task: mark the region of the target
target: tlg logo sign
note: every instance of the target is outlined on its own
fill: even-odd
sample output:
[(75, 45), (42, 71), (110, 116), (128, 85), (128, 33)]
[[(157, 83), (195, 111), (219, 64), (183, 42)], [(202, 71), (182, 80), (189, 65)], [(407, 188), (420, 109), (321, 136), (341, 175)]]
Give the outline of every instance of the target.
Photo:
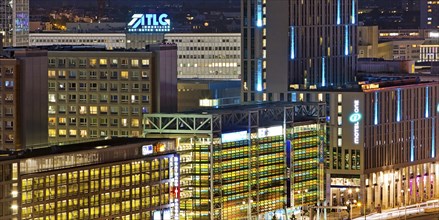
[(132, 14), (132, 19), (128, 24), (128, 31), (131, 32), (169, 32), (170, 30), (171, 23), (168, 15), (166, 14), (134, 14), (133, 16)]

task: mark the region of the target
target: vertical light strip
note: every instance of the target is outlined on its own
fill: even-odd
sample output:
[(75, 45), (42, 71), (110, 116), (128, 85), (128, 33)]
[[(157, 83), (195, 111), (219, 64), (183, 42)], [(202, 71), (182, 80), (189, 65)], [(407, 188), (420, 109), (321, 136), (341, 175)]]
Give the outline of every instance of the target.
[(426, 87), (426, 94), (425, 98), (426, 96), (425, 103), (425, 117), (428, 118), (429, 118), (429, 87)]
[(411, 130), (410, 145), (410, 161), (413, 162), (414, 160), (414, 149), (415, 151), (414, 146), (414, 121), (411, 121)]
[(433, 158), (435, 158), (436, 153), (435, 152), (435, 147), (436, 149), (435, 142), (435, 124), (436, 126), (435, 122), (435, 118), (433, 118), (432, 121), (432, 149), (431, 153), (432, 151), (431, 156)]
[(356, 23), (356, 19), (355, 15), (356, 17), (355, 2), (357, 0), (352, 0), (352, 11), (351, 13), (352, 19), (351, 23), (354, 24)]
[(322, 87), (325, 87), (326, 85), (326, 74), (325, 61), (325, 57), (322, 57)]
[(345, 54), (346, 56), (349, 55), (349, 30), (348, 25), (345, 25)]
[(400, 122), (401, 120), (401, 112), (402, 114), (401, 109), (401, 90), (399, 89), (397, 89), (397, 122)]
[(378, 113), (379, 107), (378, 94), (379, 93), (375, 92), (374, 105), (374, 125), (377, 125), (378, 123), (378, 119), (379, 111)]
[(261, 27), (263, 26), (262, 17), (263, 17), (262, 12), (263, 14), (262, 5), (262, 0), (257, 0), (257, 16), (256, 25), (257, 27)]
[(257, 68), (256, 85), (256, 90), (259, 92), (263, 91), (262, 90), (262, 61), (260, 58), (257, 62)]
[(340, 25), (341, 23), (341, 5), (340, 0), (337, 0), (337, 25)]
[(295, 58), (295, 33), (293, 25), (291, 28), (290, 39), (290, 46), (291, 48), (290, 47), (291, 52), (290, 57), (293, 61)]

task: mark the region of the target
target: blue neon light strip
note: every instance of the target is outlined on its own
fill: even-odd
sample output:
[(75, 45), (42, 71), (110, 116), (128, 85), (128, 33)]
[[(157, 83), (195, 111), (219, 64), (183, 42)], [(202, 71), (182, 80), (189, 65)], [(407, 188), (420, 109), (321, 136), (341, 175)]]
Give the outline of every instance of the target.
[(375, 92), (374, 105), (374, 124), (377, 125), (378, 123), (378, 121), (379, 117), (378, 118), (379, 113), (379, 111), (378, 113), (379, 107), (378, 94), (379, 93)]
[(340, 0), (337, 0), (337, 25), (340, 25), (341, 23), (341, 5)]
[(349, 55), (349, 34), (348, 25), (345, 25), (345, 54), (346, 56)]
[(435, 131), (435, 118), (433, 118), (432, 121), (432, 150), (431, 157), (434, 158), (435, 158), (436, 153), (435, 152), (435, 147), (436, 149), (435, 142), (435, 136), (436, 138)]
[(291, 49), (290, 47), (291, 53), (290, 57), (292, 60), (295, 59), (295, 34), (294, 27), (291, 27), (291, 31), (290, 36), (291, 36), (290, 43)]
[(397, 91), (397, 122), (400, 122), (401, 120), (401, 112), (402, 114), (401, 109), (401, 91), (399, 88)]
[(410, 161), (413, 162), (414, 160), (414, 149), (415, 151), (414, 146), (414, 121), (411, 121), (411, 137), (410, 144), (411, 148), (410, 153)]
[(322, 57), (322, 87), (325, 87), (326, 85), (326, 76), (325, 61), (325, 57)]
[(259, 92), (263, 91), (262, 90), (262, 61), (260, 58), (257, 63), (257, 68), (256, 85), (256, 90)]
[(262, 17), (262, 0), (258, 0), (257, 3), (257, 18), (256, 25), (257, 27), (261, 27), (263, 26)]
[(425, 108), (425, 117), (428, 118), (429, 118), (429, 87), (426, 87), (426, 93)]
[(354, 24), (356, 23), (356, 18), (355, 17), (356, 15), (355, 10), (356, 12), (355, 7), (355, 0), (352, 0), (352, 12), (351, 13), (352, 19), (351, 23)]

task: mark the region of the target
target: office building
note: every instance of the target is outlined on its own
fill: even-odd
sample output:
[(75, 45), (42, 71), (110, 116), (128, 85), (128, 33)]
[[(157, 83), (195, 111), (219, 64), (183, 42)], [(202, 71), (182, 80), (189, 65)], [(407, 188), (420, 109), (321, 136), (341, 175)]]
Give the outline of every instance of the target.
[[(326, 197), (331, 206), (345, 205), (347, 201), (357, 200), (366, 205), (367, 210), (373, 211), (378, 205), (384, 208), (395, 208), (401, 205), (401, 189), (406, 191), (406, 202), (409, 197), (407, 193), (409, 187), (412, 191), (411, 197), (412, 204), (417, 196), (423, 200), (437, 197), (439, 192), (437, 171), (438, 155), (438, 147), (437, 140), (439, 136), (438, 128), (439, 106), (439, 82), (420, 82), (418, 77), (398, 76), (389, 75), (388, 77), (363, 76), (360, 80), (361, 87), (353, 87), (349, 89), (339, 90), (303, 91), (292, 94), (294, 102), (303, 102), (316, 100), (327, 102), (329, 106), (328, 123), (328, 144), (326, 158), (327, 163), (326, 176)], [(402, 179), (406, 180), (405, 185), (399, 185), (397, 190), (393, 186), (400, 184)], [(425, 185), (425, 192), (421, 192)]]
[(8, 1), (0, 1), (0, 9), (1, 13), (0, 18), (0, 32), (3, 36), (3, 45), (7, 47), (14, 46), (28, 46), (29, 22), (29, 0), (12, 0)]
[(216, 79), (220, 80), (235, 79), (240, 79), (241, 73), (241, 34), (237, 33), (209, 33), (185, 34), (169, 33), (165, 35), (165, 40), (170, 43), (174, 43), (178, 45), (178, 79)]
[(103, 45), (109, 50), (117, 49), (126, 48), (126, 35), (123, 33), (29, 33), (29, 46), (39, 46), (62, 45)]
[(0, 165), (2, 169), (0, 184), (3, 190), (0, 202), (2, 209), (0, 219), (22, 220), (29, 219), (134, 219), (139, 220), (150, 219), (169, 220), (178, 219), (179, 211), (179, 157), (175, 150), (176, 148), (175, 140), (167, 139), (137, 139), (120, 138), (99, 141), (47, 147), (25, 151), (14, 152), (7, 156), (1, 156)]
[(354, 81), (356, 56), (357, 56), (357, 0), (317, 1), (301, 1), (297, 0), (281, 1), (253, 0), (242, 0), (241, 4), (242, 20), (241, 26), (242, 40), (242, 62), (243, 102), (258, 100), (290, 100), (287, 95), (289, 91), (296, 89), (304, 89), (320, 87), (338, 87)]
[(435, 29), (439, 28), (439, 3), (438, 1), (424, 0), (420, 0), (420, 27), (425, 29), (429, 28), (431, 29)]
[(435, 38), (433, 38), (425, 40), (420, 46), (420, 56), (419, 61), (422, 62), (439, 62), (439, 37)]
[(241, 100), (240, 98), (241, 90), (241, 84), (240, 80), (216, 80), (189, 79), (185, 80), (178, 80), (178, 111), (180, 112), (189, 111), (202, 108), (209, 108), (220, 107), (230, 105), (239, 105)]
[(36, 145), (47, 144), (47, 108), (48, 104), (47, 93), (47, 51), (32, 49), (9, 49), (5, 52), (0, 48), (2, 56), (0, 58), (0, 150), (8, 149), (17, 150)]
[(144, 114), (145, 136), (149, 138), (160, 137), (168, 137), (177, 138), (177, 149), (181, 158), (181, 182), (180, 219), (250, 219), (258, 217), (260, 219), (271, 219), (273, 215), (285, 215), (286, 209), (289, 216), (305, 205), (316, 204), (324, 199), (323, 149), (325, 141), (326, 124), (325, 103), (276, 103), (252, 104), (204, 110), (182, 114)]
[(159, 45), (151, 45), (149, 50), (106, 50), (102, 48), (82, 46), (49, 47), (49, 62), (48, 79), (49, 97), (49, 142), (71, 141), (84, 138), (94, 138), (114, 136), (131, 136), (138, 137), (142, 135), (142, 114), (154, 112), (175, 112), (177, 108), (177, 82), (176, 75), (177, 67), (176, 63), (177, 59), (176, 46), (171, 44), (163, 44)]

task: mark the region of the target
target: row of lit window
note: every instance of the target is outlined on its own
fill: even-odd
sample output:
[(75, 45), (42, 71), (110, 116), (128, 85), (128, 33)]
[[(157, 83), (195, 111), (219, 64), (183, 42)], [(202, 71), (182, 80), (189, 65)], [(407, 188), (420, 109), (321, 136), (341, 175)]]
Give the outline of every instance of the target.
[(49, 70), (48, 75), (49, 79), (58, 77), (58, 79), (65, 79), (67, 78), (72, 79), (76, 79), (79, 74), (79, 79), (105, 79), (114, 80), (120, 79), (129, 80), (127, 79), (137, 80), (141, 79), (144, 80), (148, 80), (149, 76), (148, 71), (141, 71), (140, 73), (137, 71), (113, 71), (109, 72), (105, 71), (100, 71), (98, 76), (98, 72), (94, 70), (88, 71), (65, 70)]
[(109, 63), (112, 66), (116, 66), (119, 64), (123, 65), (121, 66), (126, 66), (130, 63), (132, 68), (133, 67), (149, 67), (150, 63), (150, 59), (132, 59), (120, 58), (122, 59), (112, 58), (113, 59), (102, 58), (96, 59), (98, 58), (84, 59), (67, 59), (59, 58), (57, 59), (53, 58), (49, 58), (49, 65), (54, 65), (58, 62), (58, 66), (64, 66), (67, 64), (71, 67), (76, 65), (78, 62), (80, 67), (83, 66), (85, 67), (87, 64), (87, 60), (90, 67), (96, 67), (97, 65), (106, 67)]
[(57, 88), (58, 91), (64, 90), (77, 91), (87, 91), (87, 87), (91, 91), (98, 91), (96, 90), (105, 91), (116, 91), (129, 92), (127, 91), (135, 92), (139, 92), (140, 90), (145, 91), (149, 91), (150, 85), (147, 83), (138, 84), (140, 83), (122, 83), (118, 82), (110, 83), (103, 82), (103, 83), (97, 83), (75, 82), (68, 82), (70, 83), (62, 82), (49, 82), (48, 85), (50, 90), (54, 90)]

